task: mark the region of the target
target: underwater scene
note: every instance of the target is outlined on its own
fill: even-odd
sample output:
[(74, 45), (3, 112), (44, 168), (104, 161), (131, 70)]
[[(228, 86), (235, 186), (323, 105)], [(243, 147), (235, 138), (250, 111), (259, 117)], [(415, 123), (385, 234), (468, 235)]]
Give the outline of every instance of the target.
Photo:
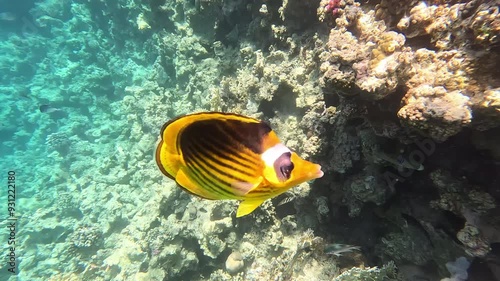
[(284, 281), (374, 281), (500, 281), (500, 0), (184, 0), (0, 0), (0, 172), (2, 176), (0, 198), (0, 280), (13, 281), (141, 280)]

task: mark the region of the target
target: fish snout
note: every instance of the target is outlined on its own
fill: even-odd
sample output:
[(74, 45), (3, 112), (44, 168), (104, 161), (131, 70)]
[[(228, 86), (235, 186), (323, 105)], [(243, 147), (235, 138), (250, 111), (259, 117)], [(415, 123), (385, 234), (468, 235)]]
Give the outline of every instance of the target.
[(315, 166), (315, 170), (312, 170), (314, 171), (310, 173), (310, 177), (313, 179), (320, 178), (324, 175), (324, 172), (322, 170), (320, 165), (318, 164), (313, 165)]
[(306, 181), (313, 180), (319, 178), (321, 178), (324, 174), (325, 173), (321, 170), (321, 166), (318, 164), (316, 164), (311, 162), (307, 162), (306, 161), (307, 165), (305, 165), (304, 170), (305, 173), (303, 175), (306, 180)]

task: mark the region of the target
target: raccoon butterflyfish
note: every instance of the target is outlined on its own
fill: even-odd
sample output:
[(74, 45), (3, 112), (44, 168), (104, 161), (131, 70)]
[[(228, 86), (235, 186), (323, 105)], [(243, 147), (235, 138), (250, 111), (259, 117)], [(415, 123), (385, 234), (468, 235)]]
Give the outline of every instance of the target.
[(320, 165), (312, 163), (301, 158), (294, 152), (281, 143), (274, 131), (267, 124), (256, 119), (235, 114), (215, 112), (204, 112), (179, 117), (167, 122), (161, 130), (161, 138), (156, 150), (156, 163), (163, 174), (172, 179), (185, 191), (202, 198), (214, 200), (232, 199), (241, 200), (236, 216), (240, 217), (251, 213), (266, 200), (274, 197), (303, 182), (322, 177), (323, 173)]

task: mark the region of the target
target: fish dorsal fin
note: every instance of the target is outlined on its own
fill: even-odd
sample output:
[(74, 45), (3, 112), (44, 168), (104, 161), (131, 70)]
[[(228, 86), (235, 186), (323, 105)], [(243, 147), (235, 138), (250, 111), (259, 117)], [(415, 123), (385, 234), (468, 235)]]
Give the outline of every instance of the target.
[(232, 187), (235, 194), (241, 196), (243, 196), (254, 190), (262, 184), (263, 178), (261, 175), (260, 177), (258, 177), (254, 183), (247, 182), (243, 182), (239, 181), (231, 183), (231, 187)]
[(252, 199), (250, 200), (245, 200), (241, 202), (237, 210), (236, 218), (237, 217), (241, 217), (247, 215), (251, 213), (265, 201), (267, 199)]
[(183, 169), (180, 169), (177, 174), (175, 180), (179, 186), (188, 192), (196, 196), (206, 199), (215, 200), (221, 198), (218, 198), (212, 194), (206, 192), (202, 189), (200, 188), (189, 179)]

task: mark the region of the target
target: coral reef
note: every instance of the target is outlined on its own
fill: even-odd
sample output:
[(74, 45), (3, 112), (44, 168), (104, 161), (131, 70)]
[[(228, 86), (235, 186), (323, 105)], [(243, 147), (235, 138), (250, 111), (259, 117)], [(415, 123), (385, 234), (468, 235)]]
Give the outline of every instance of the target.
[[(456, 267), (464, 267), (462, 256), (473, 265), (480, 264), (493, 273), (499, 258), (494, 255), (500, 239), (498, 214), (500, 97), (498, 1), (398, 1), (310, 0), (260, 1), (198, 0), (194, 1), (80, 0), (72, 1), (38, 1), (16, 22), (23, 30), (0, 32), (0, 62), (5, 73), (0, 79), (5, 109), (0, 112), (2, 166), (21, 171), (23, 186), (16, 195), (19, 219), (19, 280), (395, 280), (423, 276), (429, 280), (464, 277)], [(304, 183), (279, 197), (265, 203), (249, 217), (234, 218), (235, 202), (201, 200), (181, 191), (171, 179), (163, 179), (154, 162), (154, 147), (162, 124), (180, 114), (208, 110), (237, 112), (267, 121), (288, 147), (322, 165), (325, 177), (312, 183)], [(38, 109), (43, 103), (59, 108), (62, 114), (45, 114)], [(332, 245), (348, 245), (357, 251), (333, 252)], [(1, 264), (0, 279), (15, 280), (7, 272)]]
[(82, 225), (77, 227), (74, 231), (69, 237), (71, 241), (72, 246), (78, 250), (82, 250), (94, 248), (94, 249), (98, 247), (101, 240), (102, 235), (99, 229), (95, 226), (86, 225)]
[(65, 154), (66, 154), (71, 144), (71, 142), (68, 137), (65, 133), (53, 133), (47, 136), (45, 144), (46, 144), (48, 149), (50, 150), (54, 150), (60, 153)]
[(226, 268), (226, 269), (228, 272), (233, 274), (238, 272), (242, 270), (244, 266), (244, 263), (243, 258), (239, 252), (232, 252), (228, 257), (225, 264)]
[(375, 280), (379, 281), (384, 280), (396, 280), (396, 267), (393, 263), (389, 263), (380, 268), (375, 267), (362, 269), (358, 268), (353, 268), (349, 270), (344, 272), (340, 275), (334, 278), (333, 280), (339, 280), (337, 281), (344, 280), (348, 281), (361, 280)]
[[(484, 130), (498, 125), (498, 111), (493, 103), (489, 102), (493, 93), (490, 87), (498, 84), (491, 62), (498, 61), (498, 56), (493, 52), (486, 52), (497, 43), (478, 44), (479, 39), (470, 39), (464, 30), (478, 30), (481, 25), (487, 32), (486, 38), (495, 37), (495, 31), (488, 27), (493, 25), (496, 10), (489, 4), (480, 4), (475, 13), (464, 19), (459, 16), (467, 4), (456, 4), (450, 7), (443, 5), (428, 5), (423, 2), (413, 6), (416, 1), (409, 1), (407, 5), (388, 3), (391, 1), (381, 1), (375, 13), (343, 12), (336, 21), (336, 27), (331, 30), (326, 51), (321, 54), (322, 87), (327, 91), (333, 91), (345, 95), (359, 95), (363, 98), (372, 99), (380, 99), (396, 93), (398, 88), (405, 91), (403, 105), (398, 114), (403, 124), (438, 141), (443, 141), (461, 131), (463, 127), (475, 127)], [(387, 31), (383, 21), (377, 21), (375, 17), (396, 17), (410, 7), (409, 16), (402, 17), (398, 26), (401, 33), (394, 31)], [(438, 51), (427, 48), (416, 48), (411, 45), (416, 39), (408, 44), (408, 39), (419, 38), (425, 35), (431, 35), (431, 42)], [(479, 45), (484, 51), (468, 52), (474, 43)], [(352, 24), (357, 32), (354, 37)], [(346, 6), (346, 11), (355, 7)], [(473, 25), (462, 26), (474, 21)], [(480, 61), (486, 63), (479, 65), (475, 65)], [(480, 19), (487, 22), (476, 23)], [(479, 73), (486, 76), (482, 78)], [(487, 126), (481, 125), (489, 122)]]

